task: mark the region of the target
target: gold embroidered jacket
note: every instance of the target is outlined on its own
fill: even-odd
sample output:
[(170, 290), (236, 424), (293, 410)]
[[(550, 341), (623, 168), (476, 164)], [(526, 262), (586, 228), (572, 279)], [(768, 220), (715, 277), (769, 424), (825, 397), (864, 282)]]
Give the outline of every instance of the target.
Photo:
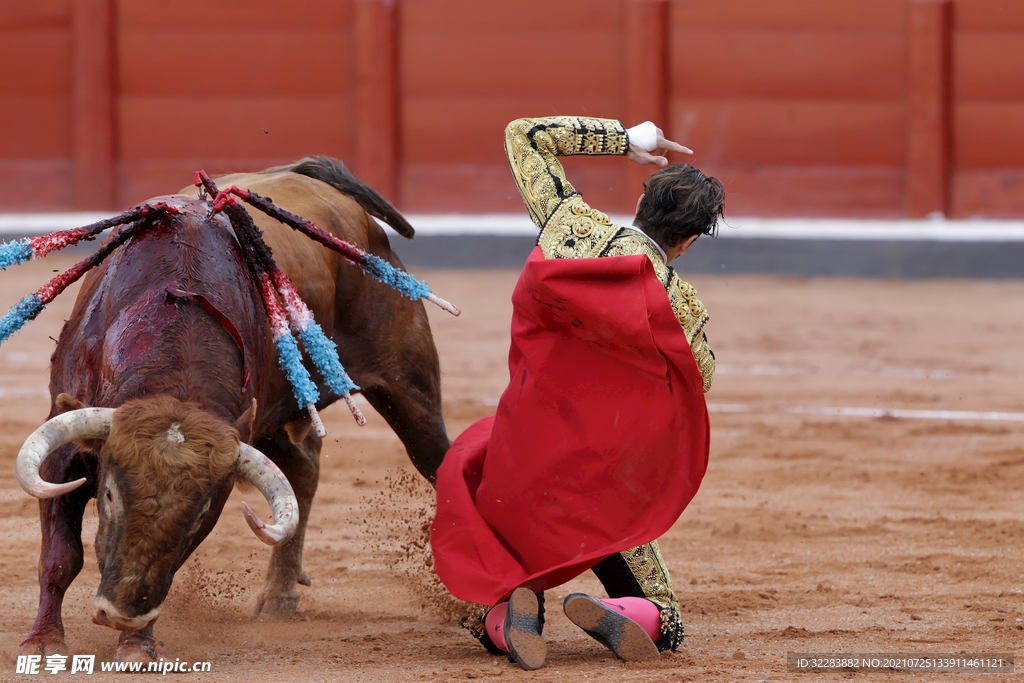
[(614, 120), (583, 117), (520, 118), (506, 127), (505, 147), (513, 174), (533, 221), (541, 230), (538, 241), (545, 258), (581, 258), (644, 254), (649, 257), (662, 284), (666, 288), (672, 308), (685, 333), (704, 380), (704, 392), (710, 390), (715, 370), (715, 361), (703, 330), (709, 317), (694, 288), (680, 279), (672, 268), (667, 265), (657, 245), (641, 231), (612, 224), (606, 214), (591, 208), (568, 181), (557, 157), (577, 155), (625, 155), (628, 150), (628, 137), (622, 124)]

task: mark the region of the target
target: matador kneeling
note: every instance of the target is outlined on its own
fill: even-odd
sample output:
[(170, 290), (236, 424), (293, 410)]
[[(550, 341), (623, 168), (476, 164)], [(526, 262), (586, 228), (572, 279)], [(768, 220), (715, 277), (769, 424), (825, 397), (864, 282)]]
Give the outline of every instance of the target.
[[(525, 670), (545, 664), (543, 593), (592, 568), (611, 599), (570, 593), (563, 605), (567, 617), (625, 661), (657, 659), (659, 651), (678, 648), (684, 636), (679, 604), (656, 540), (673, 525), (697, 491), (707, 466), (710, 433), (704, 395), (711, 385), (716, 364), (703, 329), (709, 316), (693, 290), (668, 264), (703, 235), (714, 235), (723, 209), (723, 184), (688, 165), (668, 165), (663, 150), (691, 153), (648, 121), (627, 131), (618, 121), (579, 116), (513, 120), (506, 129), (505, 147), (515, 180), (540, 234), (514, 291), (509, 360), (510, 380), (494, 415), (471, 426), (452, 444), (436, 476), (437, 510), (430, 534), (437, 574), (455, 597), (491, 608), (468, 624), (491, 653), (505, 652)], [(581, 155), (624, 155), (635, 162), (663, 167), (646, 180), (633, 225), (620, 227), (589, 206), (567, 180), (558, 156)]]

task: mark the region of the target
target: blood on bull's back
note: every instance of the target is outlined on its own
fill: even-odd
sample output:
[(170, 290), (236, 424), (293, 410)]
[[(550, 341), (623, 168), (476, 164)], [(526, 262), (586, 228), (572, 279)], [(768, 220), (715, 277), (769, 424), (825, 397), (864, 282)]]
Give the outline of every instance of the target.
[(139, 235), (117, 250), (103, 265), (88, 274), (76, 306), (61, 335), (53, 359), (51, 393), (67, 393), (89, 405), (115, 407), (134, 398), (158, 394), (194, 402), (223, 420), (235, 421), (256, 398), (258, 407), (267, 405), (268, 369), (272, 361), (266, 319), (256, 284), (249, 277), (229, 224), (221, 214), (209, 215), (209, 206), (185, 197), (163, 198), (180, 212)]

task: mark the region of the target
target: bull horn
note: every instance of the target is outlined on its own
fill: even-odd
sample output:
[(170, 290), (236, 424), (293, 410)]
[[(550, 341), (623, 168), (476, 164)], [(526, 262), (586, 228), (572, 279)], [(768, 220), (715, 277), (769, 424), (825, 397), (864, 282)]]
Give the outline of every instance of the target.
[(270, 505), (274, 519), (274, 525), (268, 525), (261, 521), (246, 503), (242, 503), (243, 511), (246, 521), (254, 533), (260, 540), (269, 545), (277, 545), (287, 541), (293, 536), (297, 528), (299, 519), (297, 501), (292, 488), (283, 472), (265, 455), (248, 444), (240, 443), (235, 463), (235, 469), (238, 477), (259, 489)]
[(109, 408), (90, 407), (66, 412), (50, 419), (29, 436), (20, 450), (16, 463), (16, 478), (23, 489), (34, 497), (42, 499), (53, 498), (74, 490), (86, 483), (86, 478), (60, 484), (54, 484), (43, 480), (39, 474), (40, 466), (52, 451), (72, 441), (92, 439), (104, 439), (108, 436), (115, 409)]

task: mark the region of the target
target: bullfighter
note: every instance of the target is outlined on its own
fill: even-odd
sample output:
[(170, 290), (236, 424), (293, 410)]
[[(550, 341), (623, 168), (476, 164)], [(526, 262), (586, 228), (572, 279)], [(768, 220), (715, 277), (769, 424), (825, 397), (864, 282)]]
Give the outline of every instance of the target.
[[(664, 152), (692, 153), (649, 122), (627, 130), (616, 120), (562, 116), (514, 120), (505, 130), (505, 149), (518, 187), (540, 235), (514, 290), (509, 361), (510, 380), (494, 415), (472, 425), (451, 446), (436, 476), (437, 510), (430, 534), (437, 574), (456, 598), (493, 607), (466, 624), (493, 654), (505, 653), (527, 671), (545, 664), (543, 593), (592, 568), (611, 599), (601, 600), (582, 593), (569, 594), (562, 607), (569, 619), (628, 662), (658, 658), (659, 651), (678, 648), (684, 636), (678, 601), (656, 540), (673, 525), (697, 491), (707, 466), (709, 430), (704, 394), (711, 386), (716, 363), (703, 330), (709, 315), (693, 289), (668, 265), (703, 235), (714, 235), (723, 212), (724, 189), (721, 182), (686, 164), (668, 165)], [(632, 227), (614, 225), (605, 214), (590, 207), (567, 179), (558, 157), (574, 155), (623, 155), (634, 162), (662, 167), (646, 180)]]

